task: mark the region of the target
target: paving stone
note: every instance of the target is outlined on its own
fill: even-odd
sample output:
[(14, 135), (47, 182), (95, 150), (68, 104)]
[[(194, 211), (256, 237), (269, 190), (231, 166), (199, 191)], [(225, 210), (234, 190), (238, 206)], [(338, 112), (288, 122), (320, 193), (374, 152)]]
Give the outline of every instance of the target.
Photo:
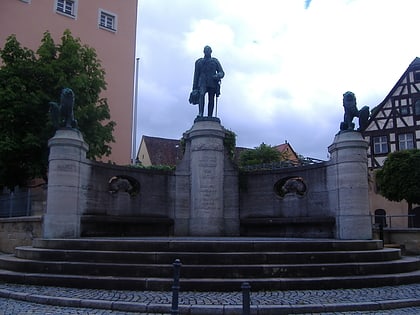
[[(171, 310), (172, 292), (166, 292), (81, 289), (0, 283), (0, 315), (58, 314), (62, 315), (85, 314), (142, 314), (169, 314)], [(309, 314), (420, 314), (420, 284), (398, 286), (359, 289), (270, 291), (250, 292), (251, 308), (251, 314), (263, 315), (296, 313)], [(180, 315), (212, 314), (229, 315), (241, 314), (242, 300), (242, 292), (181, 292), (179, 294), (179, 305)]]

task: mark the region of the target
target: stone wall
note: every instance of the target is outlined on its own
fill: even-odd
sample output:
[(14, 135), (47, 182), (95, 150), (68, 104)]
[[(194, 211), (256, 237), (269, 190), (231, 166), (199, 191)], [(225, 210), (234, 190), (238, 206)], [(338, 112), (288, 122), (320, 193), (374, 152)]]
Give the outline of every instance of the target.
[[(394, 244), (403, 248), (406, 255), (420, 255), (420, 228), (412, 228), (410, 229), (383, 229), (383, 238), (384, 244)], [(378, 230), (377, 233), (375, 233), (378, 239)]]
[(4, 218), (0, 219), (0, 251), (7, 253), (13, 253), (16, 246), (28, 246), (32, 245), (32, 241), (34, 238), (38, 238), (42, 236), (42, 216), (30, 216), (28, 217)]
[(242, 173), (239, 178), (240, 200), (241, 234), (246, 235), (293, 237), (334, 237), (334, 214), (330, 211), (329, 201), (328, 186), (326, 178), (327, 162), (299, 167), (292, 167), (275, 170)]
[[(130, 235), (150, 235), (149, 230), (142, 233), (143, 229), (153, 221), (157, 224), (159, 218), (168, 219), (160, 222), (164, 225), (160, 230), (154, 227), (154, 233), (162, 235), (174, 234), (179, 235), (186, 235), (184, 230), (177, 234), (173, 229), (174, 220), (179, 220), (180, 213), (175, 214), (176, 203), (182, 202), (181, 194), (176, 198), (176, 183), (182, 181), (182, 176), (178, 168), (175, 176), (174, 172), (140, 169), (95, 162), (90, 162), (90, 182), (83, 187), (83, 195), (86, 200), (85, 210), (82, 217), (82, 234), (91, 236), (100, 235), (110, 235), (113, 229), (124, 228), (129, 229), (130, 222), (137, 227), (137, 231), (130, 231)], [(301, 228), (288, 229), (287, 233), (282, 232), (278, 225), (270, 228), (263, 226), (261, 231), (242, 228), (241, 235), (269, 235), (292, 236), (333, 237), (334, 221), (330, 219), (335, 215), (330, 211), (329, 202), (328, 187), (326, 177), (327, 162), (308, 166), (287, 168), (271, 171), (247, 172), (243, 173), (238, 177), (235, 171), (228, 181), (234, 181), (233, 185), (239, 185), (239, 201), (230, 201), (228, 197), (235, 195), (226, 188), (225, 204), (234, 203), (238, 208), (242, 225), (246, 224), (248, 219), (265, 218), (288, 218), (283, 224), (292, 223), (298, 224)], [(285, 185), (289, 180), (289, 191), (280, 196), (275, 185)], [(188, 179), (187, 185), (180, 186), (177, 190), (187, 191), (190, 184)], [(295, 185), (304, 184), (304, 191), (300, 191)], [(184, 206), (187, 210), (190, 206), (189, 196)], [(112, 187), (113, 180), (121, 180), (116, 186)], [(130, 183), (132, 190), (123, 184)], [(114, 236), (119, 234), (114, 230)], [(296, 223), (297, 217), (301, 220)], [(184, 216), (188, 217), (189, 213)]]
[(169, 171), (152, 170), (119, 166), (95, 162), (91, 162), (90, 167), (90, 181), (83, 189), (83, 196), (86, 204), (81, 219), (81, 236), (129, 236), (152, 235), (171, 235), (173, 231), (174, 185), (174, 177), (173, 172)]
[(223, 142), (225, 131), (217, 119), (198, 121), (185, 135), (186, 148), (184, 157), (175, 172), (139, 169), (89, 161), (85, 158), (86, 146), (79, 132), (70, 130), (59, 130), (54, 138), (50, 140), (50, 169), (46, 212), (43, 217), (43, 238), (70, 238), (84, 236), (140, 236), (144, 235), (163, 236), (238, 236), (325, 237), (343, 239), (370, 239), (372, 235), (368, 199), (366, 143), (357, 132), (338, 133), (330, 147), (331, 159), (325, 162), (308, 166), (284, 168), (278, 170), (241, 172), (229, 161)]
[(333, 215), (329, 210), (328, 195), (328, 191), (326, 179), (326, 162), (317, 164), (299, 167), (292, 167), (275, 170), (242, 173), (239, 179), (240, 195), (240, 214), (241, 218), (256, 217), (296, 217), (319, 216), (329, 216)]
[(120, 166), (96, 162), (92, 162), (90, 166), (91, 170), (90, 181), (84, 188), (83, 192), (86, 203), (84, 214), (89, 215), (108, 215), (131, 216), (150, 216), (171, 217), (173, 212), (174, 196), (174, 176), (172, 171), (151, 170), (132, 167)]

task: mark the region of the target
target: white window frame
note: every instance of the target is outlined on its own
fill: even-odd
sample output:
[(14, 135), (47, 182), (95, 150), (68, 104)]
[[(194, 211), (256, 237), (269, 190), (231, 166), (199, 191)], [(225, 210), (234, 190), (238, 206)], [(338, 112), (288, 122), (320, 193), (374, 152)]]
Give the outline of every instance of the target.
[(372, 142), (373, 140), (373, 148), (374, 154), (387, 154), (389, 150), (388, 145), (388, 140), (387, 136), (374, 136)]
[(408, 133), (404, 134), (399, 134), (398, 137), (398, 146), (399, 150), (404, 150), (413, 149), (414, 147), (414, 138), (412, 133)]
[[(98, 14), (98, 24), (99, 28), (109, 31), (114, 32), (116, 32), (118, 27), (118, 23), (117, 15), (114, 13), (107, 11), (103, 9), (99, 9)], [(108, 20), (106, 20), (104, 25), (102, 22), (103, 18), (104, 17)], [(112, 25), (110, 27), (108, 24), (109, 21), (112, 21)]]
[[(73, 18), (77, 18), (78, 0), (55, 0), (55, 12), (62, 15)], [(67, 9), (68, 6), (72, 7), (71, 8), (70, 13)], [(59, 6), (63, 6), (64, 9), (62, 10), (59, 9)]]

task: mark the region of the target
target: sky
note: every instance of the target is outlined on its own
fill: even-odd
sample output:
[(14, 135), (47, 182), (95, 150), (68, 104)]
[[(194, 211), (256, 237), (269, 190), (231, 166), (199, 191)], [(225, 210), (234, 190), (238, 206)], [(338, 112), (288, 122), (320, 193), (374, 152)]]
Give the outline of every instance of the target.
[(218, 101), (217, 115), (224, 127), (236, 133), (237, 146), (253, 148), (263, 143), (274, 146), (287, 141), (298, 155), (328, 160), (328, 149), (339, 129), (343, 117), (342, 96), (347, 91), (355, 92), (358, 108), (368, 106), (372, 109), (385, 98), (415, 57), (420, 57), (420, 1), (416, 0), (216, 0), (207, 1), (187, 0), (139, 0), (136, 56), (138, 60), (137, 121), (137, 144), (143, 135), (175, 139), (180, 139), (185, 131), (190, 129), (198, 112), (198, 106), (189, 104), (188, 99), (191, 91), (195, 60), (202, 57), (205, 44), (212, 47), (212, 56), (218, 59), (225, 72)]

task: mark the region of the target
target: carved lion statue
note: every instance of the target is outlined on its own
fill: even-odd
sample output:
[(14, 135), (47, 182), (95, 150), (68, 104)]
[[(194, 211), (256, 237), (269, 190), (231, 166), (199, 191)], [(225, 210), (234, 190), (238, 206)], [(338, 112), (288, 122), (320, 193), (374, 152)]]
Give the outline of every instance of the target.
[(357, 108), (355, 93), (348, 91), (343, 94), (344, 119), (340, 126), (340, 130), (354, 130), (355, 125), (352, 120), (356, 117), (360, 118), (359, 119), (359, 130), (363, 130), (367, 125), (369, 117), (369, 107), (365, 106), (359, 111)]
[(63, 125), (66, 128), (77, 128), (77, 123), (74, 117), (74, 92), (69, 88), (63, 88), (61, 92), (60, 100), (60, 104), (53, 102), (49, 102), (51, 118), (52, 120), (53, 126), (57, 129)]

